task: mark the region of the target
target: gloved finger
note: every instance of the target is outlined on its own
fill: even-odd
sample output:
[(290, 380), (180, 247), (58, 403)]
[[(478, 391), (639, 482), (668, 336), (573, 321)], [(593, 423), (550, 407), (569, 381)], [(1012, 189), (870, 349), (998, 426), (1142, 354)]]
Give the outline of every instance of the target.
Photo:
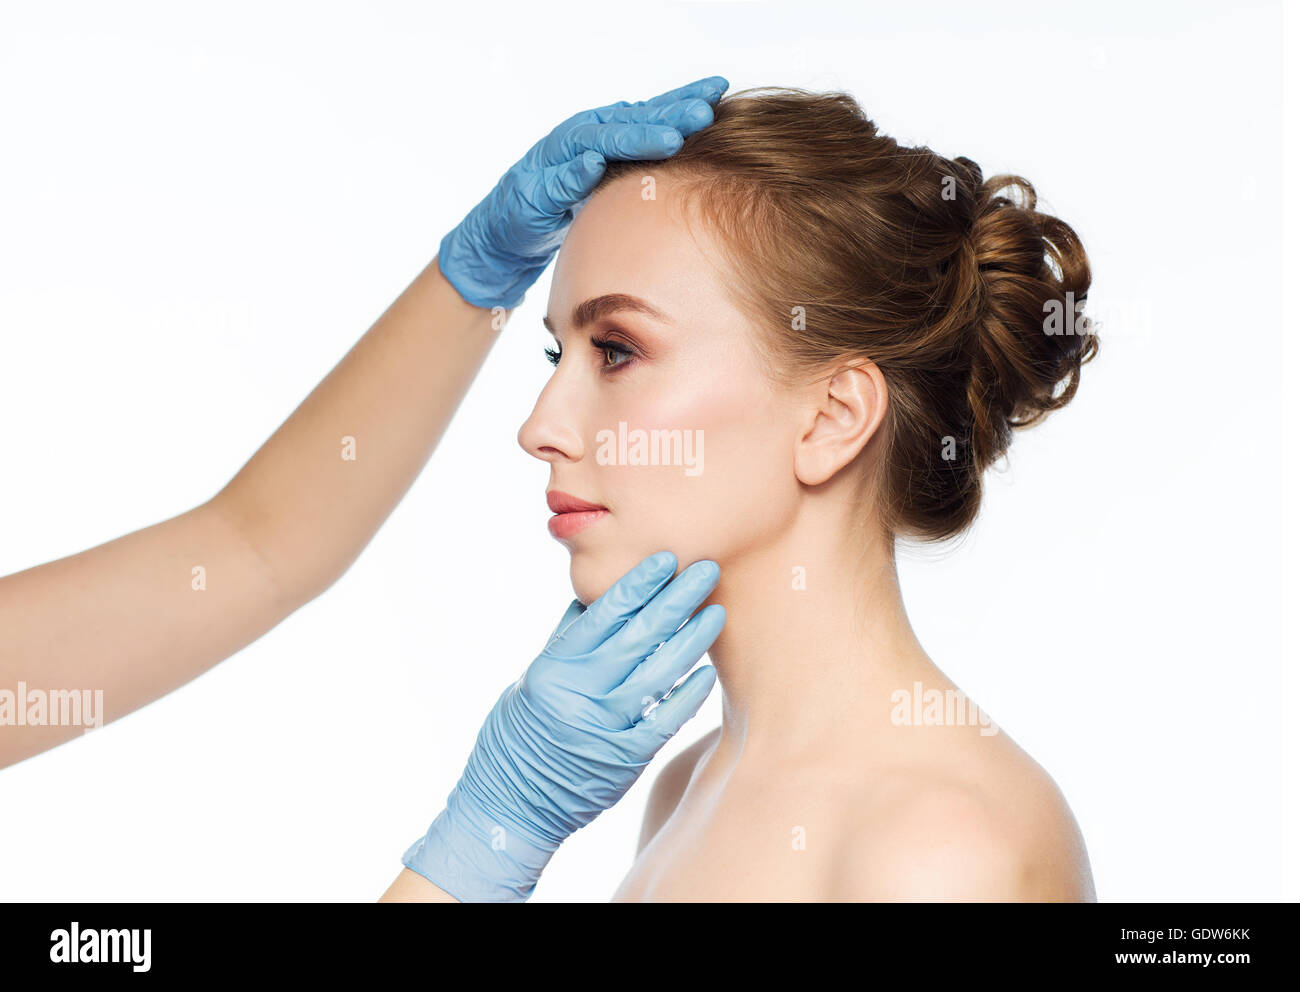
[(669, 157), (681, 148), (683, 137), (677, 127), (668, 124), (615, 122), (582, 124), (560, 137), (558, 154), (565, 160), (578, 156), (588, 149), (595, 151), (608, 160), (655, 160)]
[(656, 751), (673, 736), (696, 714), (707, 698), (716, 680), (716, 669), (710, 665), (704, 665), (696, 670), (632, 728), (626, 732), (644, 740)]
[[(671, 552), (661, 551), (647, 557), (622, 576), (558, 637), (549, 650), (552, 655), (572, 658), (589, 654), (599, 648), (648, 602), (672, 577), (676, 568), (676, 557)], [(623, 673), (613, 684), (617, 684), (644, 658), (644, 654), (628, 660)]]
[(638, 721), (646, 708), (660, 701), (676, 682), (695, 665), (713, 643), (725, 624), (726, 609), (718, 604), (712, 604), (699, 612), (635, 669), (622, 684), (616, 687), (605, 696), (604, 703), (612, 715), (624, 721), (624, 726), (630, 727)]
[(663, 93), (644, 101), (620, 101), (575, 115), (564, 124), (574, 124), (582, 121), (645, 120), (655, 119), (643, 115), (672, 105), (697, 101), (702, 101), (711, 106), (715, 105), (730, 83), (721, 75), (704, 78)]
[(577, 598), (573, 599), (559, 623), (548, 639), (547, 646), (549, 647), (570, 624), (579, 616), (584, 612), (585, 608)]
[(535, 192), (531, 198), (533, 205), (549, 216), (561, 217), (592, 192), (605, 170), (606, 160), (595, 151), (587, 150), (572, 161), (546, 169), (542, 173)]
[(592, 113), (600, 115), (578, 126), (586, 126), (617, 123), (632, 124), (654, 124), (671, 126), (686, 135), (707, 126), (713, 122), (713, 105), (699, 98), (656, 106), (636, 105), (603, 109)]
[(522, 163), (530, 168), (544, 168), (560, 164), (577, 156), (585, 147), (574, 148), (566, 139), (579, 127), (601, 123), (661, 124), (674, 127), (683, 137), (713, 123), (712, 109), (729, 84), (722, 76), (701, 79), (645, 101), (633, 103), (622, 101), (602, 107), (577, 113), (557, 126), (525, 155)]
[[(644, 659), (661, 644), (669, 639), (716, 587), (721, 572), (715, 561), (703, 560), (691, 564), (606, 642), (606, 648), (620, 657), (634, 657)], [(603, 689), (606, 693), (626, 678), (626, 673)]]
[(648, 105), (656, 105), (700, 97), (714, 104), (729, 86), (728, 80), (721, 76), (712, 76), (700, 79), (651, 98), (644, 102)]

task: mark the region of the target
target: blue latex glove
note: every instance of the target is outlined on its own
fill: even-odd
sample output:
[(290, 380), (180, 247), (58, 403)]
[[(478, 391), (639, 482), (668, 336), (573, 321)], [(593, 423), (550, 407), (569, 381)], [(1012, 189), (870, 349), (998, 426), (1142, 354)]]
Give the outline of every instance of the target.
[(493, 190), (439, 243), (438, 266), (466, 302), (489, 309), (498, 305), (513, 310), (553, 257), (573, 219), (576, 207), (592, 192), (610, 159), (653, 160), (668, 158), (681, 147), (683, 138), (713, 123), (713, 106), (730, 83), (719, 75), (700, 80), (643, 102), (629, 103), (625, 101), (576, 114), (553, 129), (504, 174)]
[(426, 835), (405, 852), (402, 863), (462, 902), (527, 900), (550, 857), (565, 839), (624, 796), (663, 744), (699, 709), (715, 682), (715, 669), (705, 664), (665, 696), (711, 645), (725, 622), (725, 608), (713, 603), (682, 624), (716, 586), (720, 571), (713, 561), (696, 562), (670, 583), (677, 561), (670, 552), (658, 552), (631, 570), (585, 611), (575, 599), (547, 646), (520, 678), (501, 695), (483, 725), (462, 776)]

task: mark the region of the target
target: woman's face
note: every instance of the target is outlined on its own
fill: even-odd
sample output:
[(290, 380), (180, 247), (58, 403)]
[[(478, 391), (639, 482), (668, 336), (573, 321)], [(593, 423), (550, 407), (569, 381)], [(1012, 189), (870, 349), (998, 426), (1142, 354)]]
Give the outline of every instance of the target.
[[(605, 510), (552, 517), (551, 532), (569, 548), (574, 594), (587, 605), (648, 554), (665, 549), (677, 555), (679, 569), (706, 557), (720, 563), (724, 589), (730, 568), (790, 529), (799, 496), (793, 465), (797, 423), (791, 396), (775, 388), (763, 370), (752, 324), (725, 296), (722, 258), (705, 224), (690, 225), (668, 177), (656, 176), (656, 200), (643, 199), (639, 175), (617, 179), (592, 196), (569, 229), (554, 272), (546, 319), (556, 341), (559, 363), (518, 435), (522, 448), (551, 465), (548, 494), (562, 493)], [(781, 563), (783, 582), (794, 563)]]

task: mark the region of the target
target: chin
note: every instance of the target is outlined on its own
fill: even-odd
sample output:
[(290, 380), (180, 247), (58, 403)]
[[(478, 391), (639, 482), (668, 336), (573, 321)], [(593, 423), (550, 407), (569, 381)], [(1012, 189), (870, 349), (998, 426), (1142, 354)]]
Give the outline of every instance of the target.
[(624, 561), (623, 556), (609, 553), (573, 552), (570, 561), (570, 577), (575, 597), (585, 606), (589, 606), (608, 590), (618, 579), (639, 562), (640, 558)]
[(652, 546), (633, 548), (603, 547), (571, 552), (570, 563), (570, 578), (575, 597), (585, 606), (589, 606), (602, 595), (617, 581), (651, 554), (664, 550), (672, 552), (677, 559), (676, 575), (696, 560), (712, 556), (702, 553), (689, 557), (679, 548), (666, 541)]

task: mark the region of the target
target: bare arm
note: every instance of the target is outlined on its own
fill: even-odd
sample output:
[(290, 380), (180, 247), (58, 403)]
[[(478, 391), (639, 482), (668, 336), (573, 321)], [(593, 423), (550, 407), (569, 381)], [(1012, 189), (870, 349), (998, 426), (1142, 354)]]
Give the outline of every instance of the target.
[(253, 641), (335, 582), (357, 557), (411, 485), (433, 451), (509, 314), (468, 305), (440, 272), (435, 258), (216, 497), (186, 513), (80, 553), (0, 579), (0, 769), (83, 733), (81, 726), (26, 725), (15, 713), (20, 681), (30, 690), (103, 690), (101, 722), (114, 720), (184, 684)]
[(423, 902), (455, 903), (459, 901), (421, 875), (407, 868), (403, 868), (395, 880), (381, 897), (379, 902), (396, 902), (400, 903)]

